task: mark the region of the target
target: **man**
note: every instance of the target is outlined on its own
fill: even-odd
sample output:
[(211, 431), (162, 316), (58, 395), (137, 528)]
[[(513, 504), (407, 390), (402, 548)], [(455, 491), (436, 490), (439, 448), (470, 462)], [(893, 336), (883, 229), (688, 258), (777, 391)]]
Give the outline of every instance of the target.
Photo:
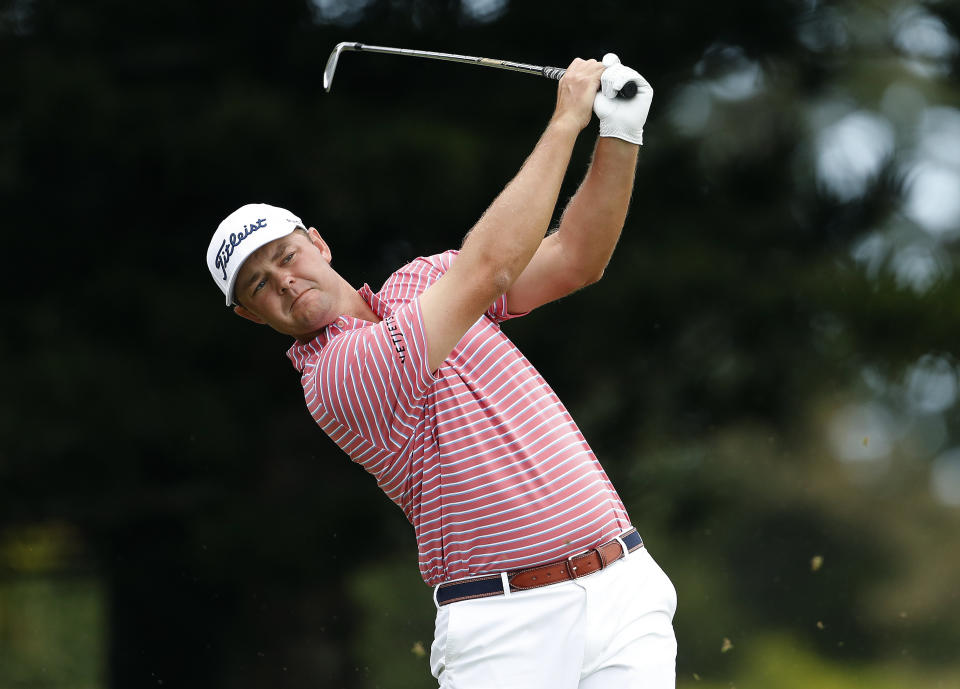
[[(460, 250), (415, 260), (393, 273), (376, 295), (365, 284), (358, 292), (330, 266), (331, 249), (318, 232), (285, 210), (255, 203), (238, 209), (222, 222), (208, 247), (208, 268), (238, 315), (297, 338), (287, 354), (301, 374), (306, 404), (315, 421), (350, 457), (371, 473), (416, 529), (421, 575), (434, 589), (437, 618), (430, 668), (442, 687), (459, 689), (673, 687), (676, 646), (672, 623), (677, 598), (671, 583), (646, 551), (611, 483), (563, 405), (540, 375), (501, 331), (498, 324), (600, 279), (624, 224), (652, 89), (642, 77), (608, 54), (603, 62), (575, 60), (560, 81), (555, 111), (531, 155), (466, 237)], [(557, 231), (545, 237), (577, 135), (587, 126), (594, 110), (600, 118), (600, 135), (588, 173), (563, 214)], [(635, 99), (614, 98), (628, 80), (639, 85)]]

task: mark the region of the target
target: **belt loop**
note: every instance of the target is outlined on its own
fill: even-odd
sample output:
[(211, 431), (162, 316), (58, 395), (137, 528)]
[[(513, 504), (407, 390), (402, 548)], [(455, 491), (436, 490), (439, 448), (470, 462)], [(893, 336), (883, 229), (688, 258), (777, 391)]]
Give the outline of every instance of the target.
[(438, 583), (438, 585), (434, 587), (433, 594), (433, 601), (438, 611), (440, 606), (438, 602), (438, 593), (440, 585)]
[(622, 537), (618, 535), (613, 538), (620, 544), (622, 550), (624, 559), (628, 559), (631, 554), (625, 542)]
[(504, 597), (510, 597), (511, 595), (510, 584), (508, 576), (505, 571), (501, 573), (501, 580), (503, 587)]

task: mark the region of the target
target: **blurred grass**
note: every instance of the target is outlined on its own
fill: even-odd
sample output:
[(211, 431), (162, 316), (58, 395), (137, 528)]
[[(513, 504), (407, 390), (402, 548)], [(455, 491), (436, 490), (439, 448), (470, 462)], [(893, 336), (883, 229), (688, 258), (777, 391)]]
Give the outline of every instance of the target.
[(107, 620), (104, 589), (95, 576), (73, 577), (34, 575), (0, 580), (0, 688), (9, 689), (99, 689), (105, 686)]
[[(946, 689), (960, 686), (960, 672), (955, 669), (938, 672), (926, 667), (920, 667), (904, 659), (891, 660), (886, 663), (838, 663), (827, 660), (799, 644), (788, 636), (770, 634), (759, 637), (747, 646), (737, 644), (730, 652), (731, 659), (740, 656), (734, 670), (727, 677), (711, 677), (689, 674), (677, 677), (677, 689), (731, 689), (752, 687), (772, 689)], [(718, 643), (717, 652), (722, 652)]]

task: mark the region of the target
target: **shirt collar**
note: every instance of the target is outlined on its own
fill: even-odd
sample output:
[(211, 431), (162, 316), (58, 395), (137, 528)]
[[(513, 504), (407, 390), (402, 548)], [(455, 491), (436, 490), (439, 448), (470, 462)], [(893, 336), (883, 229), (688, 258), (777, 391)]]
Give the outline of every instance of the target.
[[(318, 335), (308, 342), (295, 341), (286, 354), (296, 369), (302, 373), (309, 358), (318, 354), (326, 344), (334, 338), (343, 333), (354, 329), (369, 326), (372, 322), (347, 315), (342, 315), (324, 328)], [(357, 292), (370, 307), (379, 318), (384, 319), (390, 314), (391, 310), (388, 304), (374, 293), (366, 282)]]

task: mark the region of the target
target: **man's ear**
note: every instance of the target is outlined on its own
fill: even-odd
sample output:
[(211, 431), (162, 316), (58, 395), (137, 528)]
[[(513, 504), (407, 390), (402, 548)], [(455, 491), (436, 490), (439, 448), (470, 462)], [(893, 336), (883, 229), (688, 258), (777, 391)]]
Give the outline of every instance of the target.
[(264, 324), (265, 321), (252, 312), (241, 305), (236, 305), (234, 308), (234, 313), (257, 324)]
[(324, 241), (317, 230), (312, 227), (307, 231), (307, 235), (312, 244), (318, 248), (327, 262), (330, 263), (332, 259), (332, 254), (328, 246)]

